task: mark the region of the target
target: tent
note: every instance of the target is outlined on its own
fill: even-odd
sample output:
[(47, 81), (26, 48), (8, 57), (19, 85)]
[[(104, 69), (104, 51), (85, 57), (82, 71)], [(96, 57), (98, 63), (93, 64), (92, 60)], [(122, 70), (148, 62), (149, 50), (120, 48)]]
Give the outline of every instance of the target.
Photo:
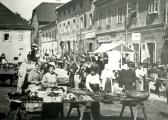
[[(117, 55), (119, 53), (120, 54), (121, 64), (122, 65), (123, 64), (122, 57), (123, 57), (122, 53), (127, 53), (132, 52), (130, 53), (135, 53), (137, 52), (133, 50), (125, 45), (119, 41), (120, 42), (106, 43), (102, 44), (98, 49), (91, 53), (94, 53), (92, 54), (99, 53), (111, 52), (109, 51), (113, 52), (111, 51), (118, 52)], [(113, 54), (112, 57), (114, 56)]]
[(116, 43), (105, 43), (101, 45), (98, 49), (91, 53), (102, 53), (114, 50), (119, 51), (123, 53), (124, 52), (137, 52), (133, 50), (122, 43), (116, 42), (118, 43), (114, 42)]

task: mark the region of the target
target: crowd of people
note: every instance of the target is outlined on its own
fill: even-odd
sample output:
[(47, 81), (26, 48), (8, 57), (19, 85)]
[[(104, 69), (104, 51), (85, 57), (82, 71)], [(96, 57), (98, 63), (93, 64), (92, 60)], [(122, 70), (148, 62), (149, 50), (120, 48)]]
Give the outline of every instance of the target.
[[(61, 58), (51, 57), (45, 56), (37, 61), (32, 61), (29, 57), (20, 63), (19, 62), (20, 66), (18, 71), (18, 75), (17, 92), (24, 94), (25, 90), (32, 89), (36, 86), (41, 86), (45, 87), (49, 86), (53, 86), (58, 87), (58, 73), (55, 72), (58, 67), (62, 68), (66, 70), (69, 77), (69, 82), (68, 87), (74, 88), (76, 84), (75, 75), (78, 75), (80, 81), (78, 85), (79, 89), (86, 89), (92, 92), (97, 92), (102, 91), (110, 93), (114, 93), (114, 84), (117, 83), (118, 87), (122, 89), (122, 91), (131, 91), (129, 90), (144, 91), (149, 90), (148, 78), (154, 71), (158, 73), (158, 77), (161, 77), (167, 79), (167, 67), (165, 66), (158, 67), (154, 65), (150, 67), (145, 64), (140, 63), (136, 66), (133, 62), (130, 62), (128, 58), (122, 60), (123, 64), (119, 70), (114, 70), (112, 66), (108, 62), (108, 58), (104, 57), (104, 56), (84, 54), (78, 57), (73, 54), (65, 54)], [(100, 105), (96, 102), (91, 103), (91, 108), (97, 119), (101, 117), (99, 115), (100, 111), (99, 112)], [(156, 81), (156, 90), (158, 91), (159, 87), (161, 87), (162, 83)], [(167, 90), (167, 99), (168, 97), (168, 81), (164, 85)], [(1, 55), (2, 60), (5, 59), (3, 55)]]

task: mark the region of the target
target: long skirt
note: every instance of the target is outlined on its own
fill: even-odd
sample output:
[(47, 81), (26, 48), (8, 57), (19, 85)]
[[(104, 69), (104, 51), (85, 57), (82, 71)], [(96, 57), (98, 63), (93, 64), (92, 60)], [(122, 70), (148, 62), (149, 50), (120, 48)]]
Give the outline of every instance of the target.
[(104, 90), (110, 93), (112, 93), (113, 92), (112, 79), (108, 78), (106, 78), (106, 80)]

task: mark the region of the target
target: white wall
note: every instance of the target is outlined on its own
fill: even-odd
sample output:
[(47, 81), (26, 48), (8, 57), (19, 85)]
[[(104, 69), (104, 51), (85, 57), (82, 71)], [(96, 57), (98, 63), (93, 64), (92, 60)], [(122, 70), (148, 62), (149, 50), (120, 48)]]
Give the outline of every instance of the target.
[[(3, 53), (5, 53), (6, 57), (9, 62), (14, 62), (14, 57), (18, 57), (20, 52), (22, 54), (24, 58), (27, 58), (28, 51), (29, 53), (31, 49), (31, 36), (30, 38), (31, 31), (29, 30), (0, 30), (0, 56)], [(9, 40), (4, 41), (4, 35), (5, 33), (9, 34)], [(21, 41), (20, 42), (22, 34), (23, 36), (23, 41)], [(23, 48), (23, 50), (19, 50), (19, 48)]]

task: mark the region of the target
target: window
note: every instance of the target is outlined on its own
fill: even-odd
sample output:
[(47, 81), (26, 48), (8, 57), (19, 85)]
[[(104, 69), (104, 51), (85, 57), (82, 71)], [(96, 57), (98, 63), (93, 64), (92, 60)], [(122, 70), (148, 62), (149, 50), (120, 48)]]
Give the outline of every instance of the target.
[(19, 48), (19, 50), (23, 50), (23, 48)]
[(83, 28), (83, 17), (81, 17), (80, 20), (80, 28)]
[(98, 27), (101, 27), (102, 25), (102, 13), (99, 14), (98, 23)]
[(68, 14), (70, 14), (70, 7), (68, 10)]
[(65, 15), (66, 11), (63, 11), (63, 15)]
[(89, 52), (92, 52), (93, 48), (93, 43), (89, 43)]
[(108, 10), (107, 15), (107, 23), (111, 23), (111, 10)]
[(158, 13), (159, 12), (160, 0), (150, 0), (148, 12), (150, 13), (148, 14)]
[(52, 33), (52, 40), (54, 40), (55, 34), (53, 30)]
[(57, 34), (57, 30), (55, 28), (55, 39), (56, 41)]
[(4, 38), (5, 42), (7, 40), (9, 40), (9, 34), (7, 33), (4, 34)]
[(83, 8), (83, 2), (81, 2), (80, 5), (81, 8)]
[(44, 32), (42, 36), (44, 36), (42, 38), (42, 42), (44, 42), (45, 33), (44, 35)]
[(84, 26), (86, 29), (87, 25), (87, 14), (84, 14)]
[(73, 11), (75, 11), (76, 7), (74, 5), (73, 7)]
[(91, 13), (89, 16), (89, 26), (93, 25), (92, 24), (92, 20), (93, 18)]
[(117, 23), (119, 23), (123, 21), (123, 8), (121, 7), (120, 6), (117, 10)]
[(64, 27), (66, 27), (64, 22), (63, 27), (63, 31), (64, 33), (66, 28)]
[(19, 41), (23, 41), (23, 34), (20, 34), (19, 37)]
[(70, 29), (70, 22), (68, 22), (67, 25), (67, 31), (70, 31), (71, 27)]
[(48, 41), (48, 33), (46, 33), (46, 41)]
[(50, 31), (49, 34), (49, 39), (51, 42), (51, 36), (52, 36)]
[(76, 27), (76, 23), (74, 18), (73, 23), (73, 28), (75, 31)]

